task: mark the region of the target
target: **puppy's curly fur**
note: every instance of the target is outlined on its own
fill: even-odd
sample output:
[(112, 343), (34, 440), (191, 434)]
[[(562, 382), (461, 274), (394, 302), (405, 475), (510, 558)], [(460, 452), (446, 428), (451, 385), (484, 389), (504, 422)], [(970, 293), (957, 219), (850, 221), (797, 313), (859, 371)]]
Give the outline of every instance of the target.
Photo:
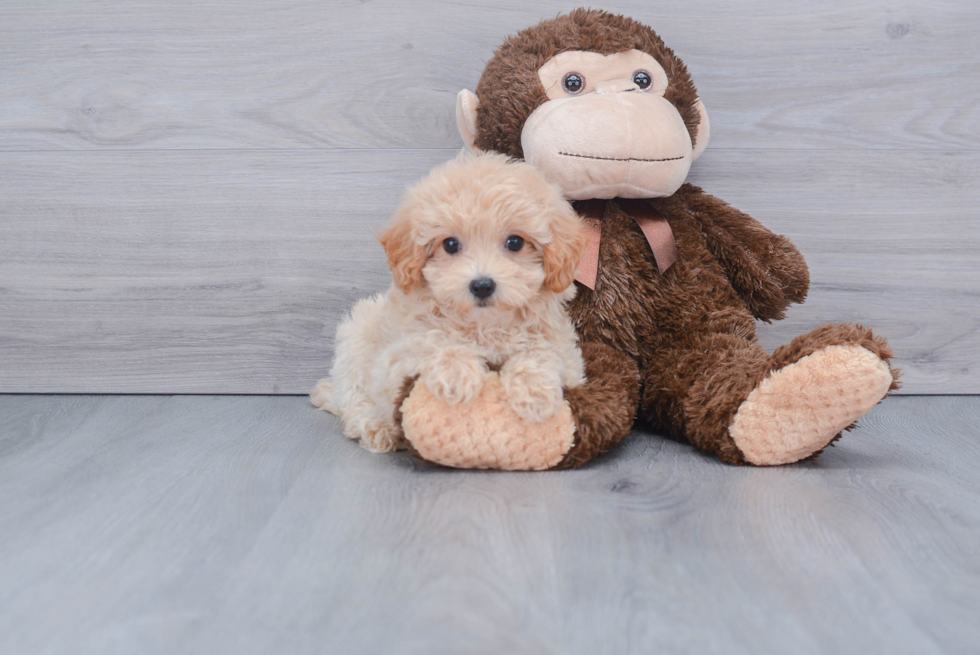
[[(450, 404), (466, 403), (478, 397), (491, 370), (497, 370), (512, 409), (526, 421), (542, 421), (553, 415), (563, 401), (563, 388), (577, 388), (585, 382), (584, 362), (564, 305), (575, 296), (574, 273), (586, 241), (580, 219), (556, 188), (529, 165), (498, 154), (464, 155), (439, 167), (407, 193), (401, 205), (379, 236), (393, 274), (393, 286), (385, 293), (360, 301), (338, 329), (332, 377), (320, 381), (310, 395), (315, 405), (342, 416), (345, 434), (373, 452), (386, 452), (404, 446), (394, 418), (404, 381), (417, 376), (435, 396)], [(481, 298), (470, 285), (476, 280), (493, 280), (493, 294)]]

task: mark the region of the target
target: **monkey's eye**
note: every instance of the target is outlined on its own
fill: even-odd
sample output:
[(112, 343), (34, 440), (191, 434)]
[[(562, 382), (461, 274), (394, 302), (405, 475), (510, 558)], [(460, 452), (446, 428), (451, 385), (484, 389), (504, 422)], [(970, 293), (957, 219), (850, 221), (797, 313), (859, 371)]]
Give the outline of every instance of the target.
[(645, 70), (638, 70), (633, 73), (632, 80), (641, 90), (646, 90), (650, 88), (653, 82), (651, 74)]
[(570, 72), (563, 77), (562, 86), (565, 91), (570, 94), (579, 94), (585, 87), (585, 77), (576, 72)]
[(525, 243), (525, 239), (517, 235), (511, 235), (507, 237), (505, 242), (505, 246), (509, 251), (516, 252), (520, 251), (523, 247)]
[(457, 239), (453, 237), (449, 237), (442, 242), (442, 246), (445, 251), (449, 254), (455, 254), (459, 252), (461, 247), (460, 243)]

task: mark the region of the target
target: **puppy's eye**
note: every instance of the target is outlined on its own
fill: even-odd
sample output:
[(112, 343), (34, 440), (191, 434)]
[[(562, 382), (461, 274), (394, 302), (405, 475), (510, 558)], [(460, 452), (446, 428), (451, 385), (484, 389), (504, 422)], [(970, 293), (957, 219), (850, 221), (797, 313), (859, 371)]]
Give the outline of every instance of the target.
[(585, 77), (576, 72), (569, 72), (563, 77), (562, 86), (565, 91), (570, 94), (577, 94), (583, 90), (585, 86)]
[(644, 70), (638, 70), (633, 73), (632, 80), (641, 90), (646, 90), (650, 88), (653, 82), (652, 77), (648, 71)]
[(454, 254), (458, 253), (461, 247), (460, 242), (455, 238), (451, 237), (446, 239), (442, 243), (443, 249), (450, 254)]
[(516, 235), (508, 236), (505, 242), (505, 246), (509, 251), (516, 252), (520, 251), (524, 247), (525, 242), (524, 238)]

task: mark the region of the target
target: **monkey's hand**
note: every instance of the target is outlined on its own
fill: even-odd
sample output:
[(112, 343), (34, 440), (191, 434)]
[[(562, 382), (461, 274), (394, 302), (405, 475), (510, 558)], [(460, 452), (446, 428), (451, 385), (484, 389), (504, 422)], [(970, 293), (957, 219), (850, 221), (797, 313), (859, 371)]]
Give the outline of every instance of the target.
[(696, 187), (686, 185), (682, 188), (688, 209), (700, 224), (709, 249), (725, 269), (733, 286), (756, 318), (766, 321), (783, 318), (786, 308), (792, 303), (804, 302), (809, 284), (809, 272), (804, 258), (786, 237), (773, 233), (750, 216), (736, 209), (719, 199), (702, 192)]

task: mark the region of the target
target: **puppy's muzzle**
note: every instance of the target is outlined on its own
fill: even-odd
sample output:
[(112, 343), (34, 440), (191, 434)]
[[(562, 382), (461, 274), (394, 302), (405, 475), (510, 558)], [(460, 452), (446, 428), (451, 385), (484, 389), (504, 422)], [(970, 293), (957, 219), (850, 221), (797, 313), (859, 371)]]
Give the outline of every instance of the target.
[(469, 286), (470, 291), (474, 297), (481, 301), (487, 300), (495, 291), (496, 285), (493, 279), (484, 277), (473, 280)]

